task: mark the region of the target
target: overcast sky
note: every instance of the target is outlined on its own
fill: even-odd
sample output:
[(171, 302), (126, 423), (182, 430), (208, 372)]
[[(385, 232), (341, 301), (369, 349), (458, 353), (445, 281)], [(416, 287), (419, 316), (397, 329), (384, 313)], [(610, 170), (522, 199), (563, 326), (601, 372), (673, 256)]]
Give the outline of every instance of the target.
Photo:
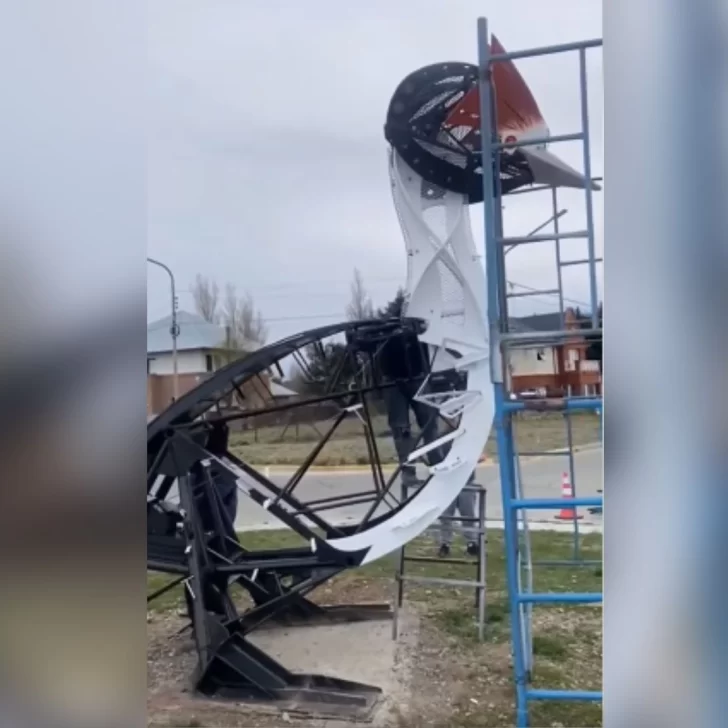
[[(597, 0), (530, 0), (503, 2), (398, 0), (342, 3), (331, 0), (150, 0), (150, 89), (148, 254), (173, 268), (180, 291), (180, 308), (193, 311), (190, 287), (197, 273), (251, 292), (269, 324), (270, 341), (294, 332), (343, 319), (353, 268), (359, 267), (376, 306), (386, 302), (404, 280), (405, 254), (388, 184), (386, 144), (382, 129), (389, 98), (402, 77), (419, 67), (439, 61), (477, 61), (476, 18), (483, 14), (508, 51), (602, 36), (601, 3)], [(571, 133), (579, 130), (578, 56), (569, 54), (518, 62), (553, 134)], [(508, 277), (514, 284), (552, 290), (556, 283), (554, 243), (521, 247), (508, 256)], [(506, 205), (506, 234), (523, 235), (550, 216), (550, 196), (538, 193), (509, 198)], [(601, 50), (588, 51), (593, 174), (601, 176), (603, 165)], [(168, 284), (162, 271), (148, 267), (148, 320), (169, 314)], [(586, 267), (565, 267), (564, 294), (575, 301), (589, 301)], [(579, 229), (584, 227), (583, 192), (564, 191), (559, 205), (568, 209), (562, 228)], [(514, 314), (555, 310), (555, 296), (514, 301)], [(554, 145), (552, 150), (578, 169), (583, 169), (579, 143)], [(564, 258), (585, 258), (586, 241), (563, 243)], [(594, 195), (597, 250), (602, 251), (602, 198)], [(482, 231), (481, 206), (471, 208), (476, 236)]]

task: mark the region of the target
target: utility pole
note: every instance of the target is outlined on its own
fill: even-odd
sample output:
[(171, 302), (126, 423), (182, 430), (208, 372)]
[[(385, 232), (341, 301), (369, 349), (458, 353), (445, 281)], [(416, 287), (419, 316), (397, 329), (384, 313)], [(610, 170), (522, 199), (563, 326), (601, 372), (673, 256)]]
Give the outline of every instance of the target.
[(178, 303), (176, 293), (174, 275), (169, 267), (157, 260), (147, 257), (147, 261), (164, 269), (169, 274), (171, 285), (171, 298), (172, 314), (170, 332), (172, 339), (173, 377), (173, 398), (175, 402), (179, 396), (178, 373), (177, 341), (180, 331), (177, 319), (177, 313)]

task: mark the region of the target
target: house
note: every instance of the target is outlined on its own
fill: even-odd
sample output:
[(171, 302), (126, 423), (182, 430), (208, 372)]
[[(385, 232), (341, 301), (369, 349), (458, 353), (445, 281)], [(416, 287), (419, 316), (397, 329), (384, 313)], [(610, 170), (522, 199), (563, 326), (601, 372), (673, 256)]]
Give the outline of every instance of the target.
[[(184, 395), (230, 360), (229, 352), (225, 346), (227, 335), (225, 327), (207, 321), (196, 314), (180, 311), (177, 315), (178, 333), (177, 348), (178, 395)], [(152, 419), (174, 401), (174, 359), (172, 351), (173, 343), (171, 332), (172, 320), (171, 315), (150, 323), (147, 330), (147, 416)], [(248, 407), (258, 407), (271, 401), (280, 402), (290, 401), (297, 394), (276, 381), (270, 373), (264, 373), (241, 386), (246, 402), (235, 401), (227, 404), (233, 408)], [(249, 352), (255, 350), (258, 346), (252, 343), (244, 348)]]
[(587, 396), (601, 394), (601, 374), (599, 362), (587, 359), (588, 341), (580, 334), (581, 324), (572, 309), (565, 309), (563, 327), (560, 312), (540, 314), (511, 319), (509, 328), (513, 332), (541, 332), (567, 330), (574, 330), (574, 337), (535, 347), (509, 347), (508, 375), (510, 391), (517, 394), (529, 391), (536, 391), (542, 396), (582, 395)]
[[(183, 375), (211, 372), (215, 370), (215, 355), (223, 347), (226, 337), (224, 327), (209, 322), (197, 315), (181, 311), (177, 313), (177, 323), (179, 327), (179, 334), (177, 340), (177, 354), (178, 374)], [(147, 329), (147, 373), (151, 375), (171, 375), (174, 371), (172, 351), (173, 343), (171, 331), (172, 319), (171, 315), (150, 323)]]
[[(180, 310), (177, 314), (178, 333), (177, 346), (178, 392), (180, 397), (196, 386), (216, 368), (216, 354), (225, 340), (225, 328), (209, 322), (197, 315)], [(147, 330), (147, 418), (156, 416), (174, 401), (174, 366), (172, 328), (172, 316), (170, 315), (149, 324)]]

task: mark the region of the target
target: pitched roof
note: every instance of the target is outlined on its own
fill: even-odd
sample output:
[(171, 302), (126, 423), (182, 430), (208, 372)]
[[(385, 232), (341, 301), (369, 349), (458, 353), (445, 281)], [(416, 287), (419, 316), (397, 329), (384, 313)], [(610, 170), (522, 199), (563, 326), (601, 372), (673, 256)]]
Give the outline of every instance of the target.
[[(177, 347), (178, 351), (220, 348), (225, 340), (225, 331), (224, 327), (208, 322), (198, 315), (180, 310), (177, 314), (177, 321), (179, 328), (179, 335), (177, 339)], [(170, 315), (149, 324), (147, 330), (147, 353), (162, 353), (172, 351), (172, 341), (171, 330), (172, 317)]]
[(510, 319), (511, 330), (516, 331), (559, 331), (563, 328), (560, 311), (540, 314), (536, 314)]

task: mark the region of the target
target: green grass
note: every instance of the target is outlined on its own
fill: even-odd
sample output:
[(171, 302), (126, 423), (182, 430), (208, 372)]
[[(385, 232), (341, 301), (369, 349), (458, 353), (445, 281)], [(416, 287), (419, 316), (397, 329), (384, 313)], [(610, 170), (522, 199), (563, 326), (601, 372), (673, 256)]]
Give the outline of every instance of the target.
[[(447, 724), (453, 728), (500, 728), (506, 724), (502, 715), (513, 715), (512, 670), (509, 659), (502, 659), (510, 644), (510, 615), (507, 596), (502, 530), (488, 533), (486, 637), (483, 644), (478, 641), (472, 590), (407, 583), (404, 595), (448, 642), (447, 659), (462, 666), (459, 677), (469, 695), (477, 696), (488, 690), (488, 679), (500, 680), (504, 686), (499, 699), (488, 699), (476, 705), (468, 700), (454, 701)], [(574, 605), (534, 606), (533, 638), (534, 656), (533, 686), (537, 688), (601, 690), (601, 609)], [(355, 585), (378, 595), (394, 595), (395, 556), (389, 556), (364, 567), (346, 572), (325, 585), (326, 601), (346, 603)], [(594, 567), (535, 566), (534, 590), (538, 592), (599, 592), (602, 587), (600, 571)], [(601, 705), (574, 703), (533, 703), (531, 707), (531, 724), (535, 726), (601, 726)], [(567, 533), (533, 532), (531, 537), (534, 560), (565, 560), (572, 557), (572, 535)], [(412, 575), (474, 579), (476, 571), (475, 564), (464, 565), (440, 561), (433, 563), (407, 562), (406, 573)], [(259, 549), (285, 548), (303, 543), (302, 539), (290, 531), (245, 532), (239, 537), (246, 547)], [(580, 546), (583, 559), (596, 560), (601, 559), (602, 539), (600, 534), (581, 535)], [(152, 611), (162, 612), (183, 607), (181, 586), (149, 606)], [(418, 538), (407, 546), (407, 555), (433, 556), (437, 547), (430, 538)], [(148, 575), (149, 592), (167, 582), (168, 577)], [(455, 539), (452, 556), (459, 558), (465, 544)], [(495, 663), (493, 649), (501, 655), (501, 663)], [(362, 600), (360, 590), (354, 601)], [(496, 709), (487, 707), (495, 701)]]
[[(579, 592), (601, 590), (601, 576), (597, 575), (598, 569), (591, 567), (539, 566), (534, 569), (534, 590), (538, 592), (566, 591)], [(547, 561), (567, 560), (573, 557), (573, 540), (571, 534), (542, 531), (531, 533), (531, 544), (534, 558)], [(487, 562), (487, 584), (489, 593), (506, 595), (505, 561), (502, 531), (494, 530), (488, 533)], [(242, 532), (238, 535), (241, 543), (247, 549), (282, 549), (306, 544), (305, 540), (290, 530), (280, 530)], [(412, 562), (407, 564), (406, 574), (418, 576), (472, 579), (475, 575), (475, 565), (464, 565), (442, 560), (434, 563)], [(391, 555), (348, 573), (368, 578), (392, 578), (396, 568), (396, 555)], [(601, 534), (580, 535), (580, 553), (585, 560), (601, 559)], [(163, 611), (183, 605), (182, 586), (178, 586), (151, 604), (150, 610)], [(407, 556), (434, 556), (435, 546), (431, 538), (421, 537), (409, 543), (406, 550)], [(148, 574), (148, 592), (152, 591), (171, 581), (169, 576), (155, 574)], [(452, 550), (455, 555), (465, 546), (463, 541), (456, 539)], [(424, 587), (414, 587), (407, 590), (417, 596)]]
[[(269, 427), (231, 435), (231, 448), (234, 453), (252, 464), (265, 465), (297, 465), (303, 461), (328, 427), (326, 421), (296, 427)], [(526, 413), (515, 417), (515, 436), (519, 450), (525, 452), (549, 450), (567, 447), (567, 426), (565, 416), (557, 413)], [(371, 462), (363, 435), (363, 426), (358, 418), (352, 417), (342, 423), (318, 456), (314, 464), (321, 466), (365, 465)], [(598, 442), (600, 438), (599, 418), (592, 413), (579, 412), (570, 414), (573, 444), (577, 446)], [(378, 415), (372, 419), (380, 462), (387, 464), (396, 464), (396, 454), (386, 419), (383, 415)], [(483, 450), (487, 456), (497, 459), (497, 449), (493, 433)]]
[[(148, 604), (148, 611), (159, 613), (167, 612), (184, 606), (183, 587), (177, 586)], [(147, 592), (149, 595), (174, 580), (167, 575), (152, 573), (147, 573)]]

